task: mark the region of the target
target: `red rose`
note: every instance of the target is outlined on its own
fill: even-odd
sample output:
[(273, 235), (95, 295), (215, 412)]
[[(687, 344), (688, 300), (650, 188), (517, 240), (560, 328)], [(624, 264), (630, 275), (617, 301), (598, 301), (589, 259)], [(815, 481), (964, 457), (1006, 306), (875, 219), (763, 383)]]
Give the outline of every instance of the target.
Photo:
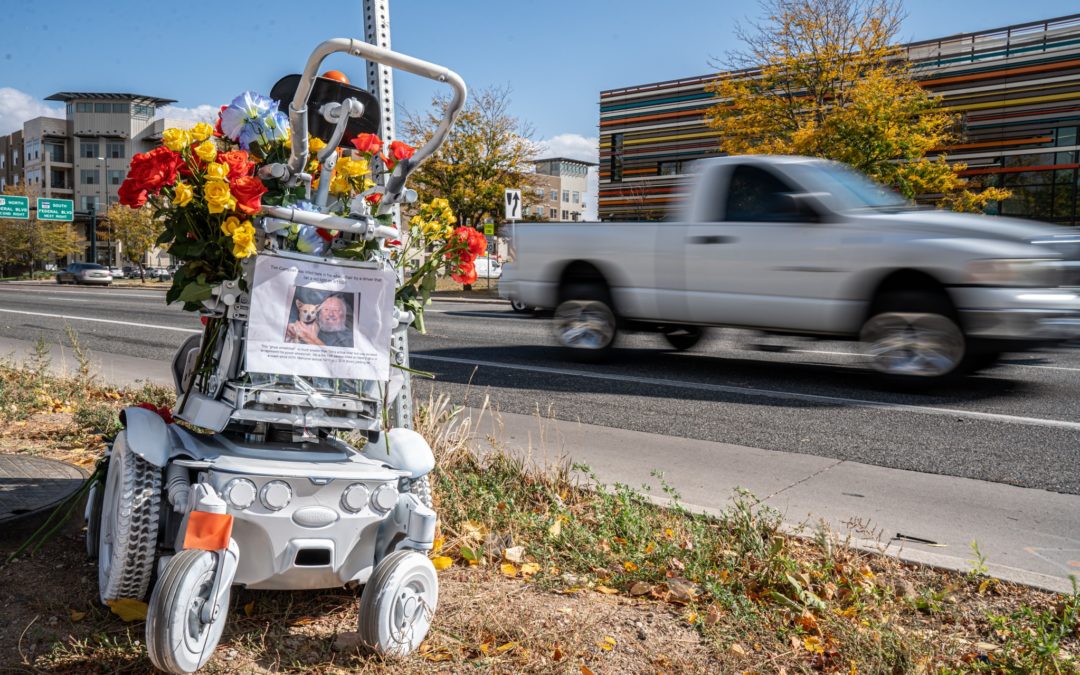
[(146, 203), (147, 197), (147, 190), (136, 185), (134, 181), (126, 179), (118, 189), (119, 203), (134, 209), (140, 208)]
[(147, 402), (137, 404), (137, 407), (148, 410), (157, 414), (161, 417), (166, 424), (172, 424), (174, 421), (170, 409), (166, 406), (162, 406), (160, 407)]
[(330, 242), (341, 233), (333, 229), (333, 231), (320, 228), (316, 228), (316, 232), (320, 238), (321, 238), (325, 241)]
[(127, 177), (118, 191), (121, 203), (136, 209), (146, 203), (147, 194), (158, 194), (163, 187), (175, 184), (179, 170), (185, 163), (180, 155), (164, 147), (158, 147), (146, 153), (136, 154), (132, 159)]
[(487, 250), (487, 240), (484, 235), (474, 228), (470, 227), (468, 233), (468, 246), (470, 253), (474, 256), (480, 256), (485, 254)]
[(358, 151), (371, 155), (378, 153), (383, 144), (377, 135), (368, 133), (362, 133), (352, 140), (351, 142)]
[(230, 191), (237, 202), (237, 208), (244, 213), (251, 215), (258, 213), (261, 209), (261, 196), (268, 191), (261, 180), (253, 176), (241, 176), (229, 181)]
[(399, 161), (410, 158), (414, 155), (416, 149), (407, 144), (400, 141), (392, 141), (389, 147), (390, 155), (395, 161)]
[(451, 278), (455, 281), (463, 284), (470, 285), (477, 281), (478, 275), (475, 266), (472, 262), (462, 262), (456, 273), (451, 273)]
[(229, 107), (225, 105), (220, 107), (218, 118), (214, 127), (213, 136), (220, 138), (224, 137), (224, 133), (221, 126), (222, 122), (221, 117), (221, 113)]
[(380, 193), (373, 193), (366, 196), (365, 200), (371, 204), (377, 206), (381, 201), (384, 195)]
[(248, 152), (243, 150), (235, 150), (218, 154), (217, 159), (219, 163), (227, 164), (230, 170), (228, 176), (231, 182), (236, 178), (248, 176), (252, 175), (255, 167), (255, 162), (251, 161)]

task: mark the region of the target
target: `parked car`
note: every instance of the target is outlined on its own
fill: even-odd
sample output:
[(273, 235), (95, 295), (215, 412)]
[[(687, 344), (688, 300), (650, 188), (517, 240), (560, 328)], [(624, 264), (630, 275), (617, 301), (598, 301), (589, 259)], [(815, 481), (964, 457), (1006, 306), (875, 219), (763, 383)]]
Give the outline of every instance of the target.
[(67, 283), (78, 284), (93, 284), (110, 285), (113, 279), (109, 269), (99, 264), (81, 262), (71, 264), (56, 274), (56, 283), (61, 284)]
[(705, 161), (672, 223), (520, 223), (516, 226), (514, 266), (499, 282), (501, 296), (537, 307), (554, 309), (557, 338), (568, 350), (584, 358), (603, 356), (623, 329), (660, 331), (675, 349), (691, 348), (709, 325), (781, 333), (862, 341), (870, 366), (890, 380), (927, 383), (990, 366), (1003, 354), (1080, 336), (1080, 237), (1073, 230), (1017, 219), (922, 209), (841, 164), (800, 157), (732, 156)]
[(479, 279), (498, 279), (502, 273), (502, 264), (497, 258), (489, 258), (485, 256), (480, 256), (475, 261), (475, 268)]
[(117, 267), (108, 268), (113, 279), (122, 279), (126, 276), (124, 272), (121, 268)]
[(172, 274), (167, 268), (151, 268), (147, 270), (149, 275), (152, 271), (153, 278), (159, 281), (170, 281), (172, 278)]

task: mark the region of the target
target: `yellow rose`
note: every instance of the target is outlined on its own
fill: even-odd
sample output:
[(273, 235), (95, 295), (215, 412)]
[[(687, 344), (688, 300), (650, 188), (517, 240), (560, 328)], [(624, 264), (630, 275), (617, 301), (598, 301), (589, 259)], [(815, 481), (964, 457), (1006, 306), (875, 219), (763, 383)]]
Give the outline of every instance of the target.
[(173, 203), (180, 207), (185, 207), (192, 200), (194, 193), (191, 186), (181, 181), (175, 187), (174, 192)]
[(232, 196), (228, 184), (222, 181), (210, 181), (204, 187), (204, 194), (208, 207), (209, 213), (221, 213), (225, 211), (234, 209), (236, 205), (236, 200)]
[(168, 149), (173, 151), (178, 152), (190, 144), (190, 136), (188, 131), (174, 128), (163, 130), (162, 138), (165, 145)]
[(222, 181), (226, 180), (229, 170), (229, 165), (215, 162), (210, 162), (207, 166), (205, 172), (206, 181)]
[(314, 136), (309, 135), (309, 150), (314, 153), (317, 153), (326, 147), (326, 143), (319, 138)]
[(344, 175), (351, 178), (364, 176), (370, 172), (370, 166), (367, 160), (362, 158), (356, 159), (348, 157), (342, 157), (338, 162), (336, 168), (341, 171)]
[(206, 141), (213, 133), (213, 127), (209, 124), (205, 122), (196, 123), (189, 132), (194, 141)]
[(242, 227), (236, 230), (233, 235), (233, 255), (237, 258), (245, 258), (257, 252), (254, 240), (254, 229), (248, 223), (246, 228)]
[(332, 179), (329, 190), (333, 193), (338, 194), (348, 194), (351, 190), (351, 186), (347, 178), (337, 173), (335, 173)]
[(240, 227), (240, 220), (235, 216), (229, 216), (221, 225), (221, 231), (228, 236), (232, 236), (238, 227)]
[(217, 157), (217, 150), (216, 146), (212, 140), (205, 140), (195, 147), (195, 154), (201, 159), (206, 162), (213, 162)]

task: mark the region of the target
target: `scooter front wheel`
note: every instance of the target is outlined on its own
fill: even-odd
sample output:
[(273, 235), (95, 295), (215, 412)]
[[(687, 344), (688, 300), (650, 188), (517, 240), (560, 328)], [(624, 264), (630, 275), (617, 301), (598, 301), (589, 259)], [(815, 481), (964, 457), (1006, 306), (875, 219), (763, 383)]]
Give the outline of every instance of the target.
[(438, 582), (435, 568), (426, 556), (414, 551), (396, 551), (380, 561), (362, 593), (359, 614), (359, 636), (370, 649), (382, 654), (407, 655), (419, 647), (429, 630), (438, 599)]
[[(193, 673), (209, 661), (223, 633), (229, 601), (229, 591), (226, 591), (217, 613), (203, 611), (210, 602), (215, 572), (216, 556), (211, 551), (188, 549), (180, 552), (169, 561), (161, 578), (155, 586), (149, 603), (146, 627), (146, 643), (150, 659), (157, 668), (169, 673)], [(204, 620), (209, 613), (210, 621)]]

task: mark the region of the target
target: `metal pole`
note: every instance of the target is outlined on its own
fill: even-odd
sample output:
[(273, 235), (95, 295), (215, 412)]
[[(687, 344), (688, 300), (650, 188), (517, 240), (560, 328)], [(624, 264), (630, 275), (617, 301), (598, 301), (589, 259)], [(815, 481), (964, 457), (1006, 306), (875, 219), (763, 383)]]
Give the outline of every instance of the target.
[[(382, 117), (380, 135), (386, 144), (395, 139), (395, 117), (392, 69), (388, 66), (370, 62), (367, 66), (367, 87), (379, 100)], [(365, 24), (365, 39), (368, 43), (384, 49), (391, 49), (390, 32), (389, 0), (364, 0), (363, 9)], [(410, 373), (402, 369), (403, 382), (401, 390), (392, 402), (389, 411), (391, 426), (413, 429), (413, 410)], [(406, 368), (410, 367), (409, 357), (407, 327), (399, 327), (392, 332), (391, 348), (396, 363)], [(400, 211), (395, 207), (395, 225), (400, 225)], [(403, 280), (399, 271), (399, 284)]]
[(97, 210), (95, 204), (95, 208), (90, 209), (90, 215), (91, 219), (90, 226), (90, 247), (89, 262), (96, 263), (97, 261), (96, 249), (97, 243), (96, 227), (97, 223)]

